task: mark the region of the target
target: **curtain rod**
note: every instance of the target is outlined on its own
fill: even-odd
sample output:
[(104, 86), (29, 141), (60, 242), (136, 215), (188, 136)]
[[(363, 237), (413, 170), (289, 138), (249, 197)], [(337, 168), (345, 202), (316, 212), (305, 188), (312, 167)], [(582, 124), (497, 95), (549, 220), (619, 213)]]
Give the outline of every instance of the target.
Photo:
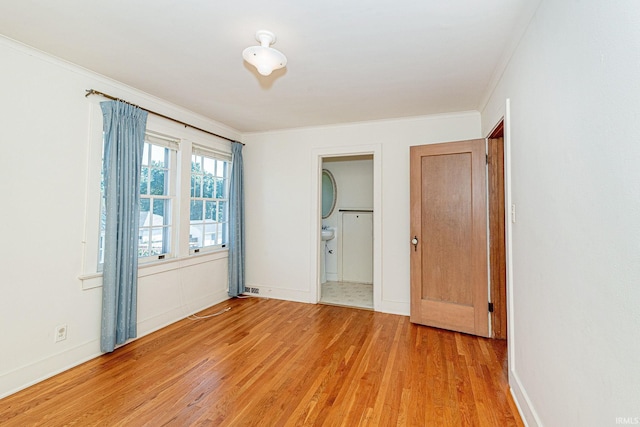
[[(192, 125), (156, 112), (137, 105), (124, 100), (104, 93), (93, 89), (89, 89), (85, 95), (85, 97), (92, 95), (99, 95), (111, 100), (120, 101), (134, 106), (157, 116), (174, 122), (197, 130), (226, 140), (232, 142), (240, 142), (218, 134), (214, 133)], [(246, 144), (240, 143), (244, 146)]]

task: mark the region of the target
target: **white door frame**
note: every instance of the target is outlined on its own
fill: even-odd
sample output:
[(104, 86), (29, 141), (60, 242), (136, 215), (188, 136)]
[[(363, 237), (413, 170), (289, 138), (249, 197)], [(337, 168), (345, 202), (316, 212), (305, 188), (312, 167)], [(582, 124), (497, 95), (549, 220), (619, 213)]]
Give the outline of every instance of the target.
[(517, 337), (515, 333), (516, 323), (514, 304), (513, 251), (513, 230), (514, 222), (513, 207), (514, 203), (512, 185), (512, 164), (511, 155), (512, 151), (511, 124), (511, 110), (510, 99), (507, 98), (504, 105), (504, 111), (502, 115), (504, 122), (504, 174), (505, 196), (505, 235), (506, 245), (505, 249), (506, 261), (507, 320), (508, 378), (512, 396), (524, 420), (535, 420), (539, 422), (538, 415), (530, 410), (533, 406), (516, 371), (516, 361)]
[(322, 216), (320, 211), (321, 205), (321, 181), (322, 167), (324, 158), (366, 155), (373, 155), (373, 232), (374, 236), (373, 247), (373, 297), (374, 311), (381, 307), (382, 295), (382, 190), (381, 170), (382, 160), (382, 144), (370, 144), (345, 147), (329, 147), (312, 149), (311, 170), (311, 223), (310, 230), (311, 234), (310, 261), (311, 270), (310, 275), (310, 285), (309, 294), (311, 303), (318, 303), (320, 299), (321, 286), (320, 279), (320, 256)]

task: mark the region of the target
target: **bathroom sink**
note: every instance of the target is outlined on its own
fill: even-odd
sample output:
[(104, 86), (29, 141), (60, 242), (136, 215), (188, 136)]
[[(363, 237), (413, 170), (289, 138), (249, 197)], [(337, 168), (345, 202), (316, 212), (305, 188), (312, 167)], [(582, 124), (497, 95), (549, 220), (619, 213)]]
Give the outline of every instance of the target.
[(321, 238), (323, 241), (327, 241), (333, 239), (335, 236), (335, 230), (332, 228), (328, 228), (326, 229), (322, 229), (321, 232)]

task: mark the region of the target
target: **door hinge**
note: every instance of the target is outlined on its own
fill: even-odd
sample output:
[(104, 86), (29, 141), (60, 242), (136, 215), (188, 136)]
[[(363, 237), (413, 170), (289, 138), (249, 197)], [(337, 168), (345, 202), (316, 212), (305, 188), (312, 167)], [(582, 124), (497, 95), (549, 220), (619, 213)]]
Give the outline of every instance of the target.
[(491, 313), (495, 312), (494, 311), (494, 304), (491, 302), (489, 302), (488, 305), (488, 311)]

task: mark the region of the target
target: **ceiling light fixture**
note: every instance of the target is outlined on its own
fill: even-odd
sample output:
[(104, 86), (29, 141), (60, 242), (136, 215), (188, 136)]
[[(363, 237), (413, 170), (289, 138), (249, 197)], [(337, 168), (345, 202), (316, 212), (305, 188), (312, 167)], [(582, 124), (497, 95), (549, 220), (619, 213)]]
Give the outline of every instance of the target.
[(252, 46), (245, 49), (242, 54), (245, 61), (256, 67), (259, 73), (264, 76), (270, 75), (274, 70), (286, 67), (287, 59), (284, 54), (275, 49), (271, 48), (270, 45), (276, 43), (276, 36), (270, 31), (261, 30), (256, 32), (256, 40), (260, 41), (260, 46)]

